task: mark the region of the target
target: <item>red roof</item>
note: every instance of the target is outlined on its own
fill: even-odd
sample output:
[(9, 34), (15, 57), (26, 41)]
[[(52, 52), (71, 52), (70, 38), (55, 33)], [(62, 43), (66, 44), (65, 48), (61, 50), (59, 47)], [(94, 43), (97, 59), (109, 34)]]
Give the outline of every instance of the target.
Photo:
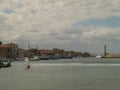
[(8, 46), (0, 45), (0, 48), (10, 48), (10, 46)]
[(9, 44), (0, 45), (0, 48), (10, 48), (18, 44), (11, 43), (7, 43)]
[(55, 52), (51, 50), (43, 50), (39, 52), (46, 54), (51, 54)]
[(4, 46), (14, 46), (18, 44), (13, 43), (7, 43), (9, 44), (4, 44)]

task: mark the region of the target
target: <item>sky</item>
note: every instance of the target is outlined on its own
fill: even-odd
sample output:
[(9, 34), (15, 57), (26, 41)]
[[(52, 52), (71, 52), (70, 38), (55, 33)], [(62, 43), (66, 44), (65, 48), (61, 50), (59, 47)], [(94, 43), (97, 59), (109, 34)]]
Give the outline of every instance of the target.
[(107, 51), (114, 54), (115, 53), (120, 54), (120, 4), (119, 6), (120, 0), (0, 0), (0, 42), (1, 40), (4, 44), (7, 43), (16, 43), (18, 44), (20, 48), (27, 48), (29, 44), (31, 48), (47, 49), (58, 48), (68, 50), (73, 50), (83, 52), (88, 51), (86, 52), (95, 53), (103, 53), (103, 50), (105, 43), (107, 47)]

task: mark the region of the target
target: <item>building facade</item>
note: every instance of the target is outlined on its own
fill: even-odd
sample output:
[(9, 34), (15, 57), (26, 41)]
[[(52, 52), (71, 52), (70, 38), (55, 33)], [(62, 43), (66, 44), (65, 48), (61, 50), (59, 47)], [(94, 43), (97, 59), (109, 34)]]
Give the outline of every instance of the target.
[(16, 59), (14, 58), (18, 57), (18, 45), (13, 43), (7, 43), (9, 44), (0, 45), (0, 56), (6, 58), (11, 58)]

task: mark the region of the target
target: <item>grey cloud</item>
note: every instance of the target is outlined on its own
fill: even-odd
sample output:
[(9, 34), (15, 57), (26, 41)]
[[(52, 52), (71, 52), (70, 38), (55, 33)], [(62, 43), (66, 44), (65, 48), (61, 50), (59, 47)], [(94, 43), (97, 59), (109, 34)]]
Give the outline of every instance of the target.
[(25, 6), (21, 3), (17, 3), (16, 5), (15, 3), (15, 8), (17, 8), (19, 9)]
[(39, 29), (35, 28), (33, 28), (28, 31), (31, 33), (39, 33)]
[(0, 24), (3, 24), (5, 22), (6, 18), (2, 15), (0, 15)]
[(64, 33), (69, 34), (82, 34), (83, 29), (82, 28), (72, 27), (70, 28), (69, 28), (65, 30), (64, 29)]
[(48, 35), (54, 37), (59, 35), (59, 31), (55, 30), (50, 30), (48, 33)]
[(114, 13), (118, 12), (119, 14), (120, 10), (120, 9), (112, 9), (111, 11)]
[[(22, 45), (22, 42), (26, 47), (28, 43), (34, 46), (39, 46), (39, 48), (50, 48), (54, 47), (67, 48), (72, 48), (76, 50), (79, 49), (83, 50), (84, 49), (90, 51), (98, 51), (93, 47), (99, 48), (102, 44), (100, 43), (104, 42), (113, 43), (119, 41), (120, 39), (119, 34), (120, 36), (119, 28), (113, 28), (117, 30), (111, 30), (111, 27), (97, 27), (93, 26), (95, 25), (94, 23), (88, 27), (86, 26), (75, 26), (70, 24), (75, 23), (93, 18), (99, 18), (100, 21), (102, 18), (119, 15), (118, 12), (112, 13), (111, 10), (119, 8), (119, 4), (115, 3), (119, 0), (30, 0), (32, 1), (26, 0), (12, 0), (12, 4), (7, 2), (10, 2), (4, 0), (1, 2), (5, 2), (0, 5), (1, 11), (7, 7), (5, 6), (8, 6), (14, 10), (16, 12), (9, 15), (4, 16), (0, 15), (0, 29), (1, 27), (0, 33), (2, 33), (0, 36), (1, 40), (5, 41), (8, 40), (4, 37), (7, 37), (10, 33), (11, 37), (10, 39), (9, 37), (9, 41), (14, 41), (21, 45)], [(71, 27), (68, 26), (72, 25), (71, 26)], [(104, 33), (102, 31), (103, 29)], [(20, 5), (18, 4), (21, 3)], [(115, 18), (118, 19), (120, 18)], [(4, 30), (5, 32), (2, 31)]]

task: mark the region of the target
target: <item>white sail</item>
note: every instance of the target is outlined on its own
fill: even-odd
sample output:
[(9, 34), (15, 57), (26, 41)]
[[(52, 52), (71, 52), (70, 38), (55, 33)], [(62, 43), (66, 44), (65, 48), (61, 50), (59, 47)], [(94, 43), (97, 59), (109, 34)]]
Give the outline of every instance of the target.
[(24, 60), (24, 62), (27, 70), (28, 69), (30, 68), (30, 65), (28, 57), (27, 56)]

